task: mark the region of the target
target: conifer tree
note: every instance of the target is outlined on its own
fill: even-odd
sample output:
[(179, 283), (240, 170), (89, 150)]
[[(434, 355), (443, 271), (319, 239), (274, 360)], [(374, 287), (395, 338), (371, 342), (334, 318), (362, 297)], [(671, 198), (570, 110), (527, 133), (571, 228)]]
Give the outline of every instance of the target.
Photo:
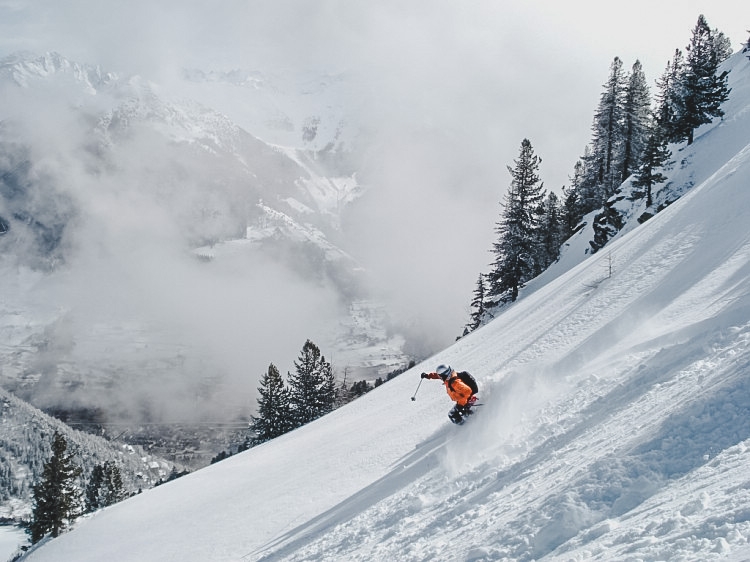
[[(575, 178), (571, 178), (570, 188), (563, 187), (563, 195), (564, 197), (562, 206), (563, 240), (567, 239), (573, 235), (583, 216), (581, 200), (579, 195), (580, 191)], [(576, 166), (582, 165), (580, 159)]]
[(307, 340), (295, 364), (295, 373), (289, 375), (290, 402), (294, 426), (298, 427), (316, 419), (332, 411), (334, 407), (336, 394), (335, 381), (331, 364), (327, 362), (317, 346), (311, 341)]
[(258, 416), (253, 416), (251, 420), (251, 428), (254, 434), (250, 441), (253, 446), (275, 438), (293, 429), (292, 415), (289, 392), (277, 367), (271, 362), (267, 371), (260, 380), (258, 404)]
[(596, 161), (589, 144), (584, 149), (584, 153), (577, 162), (574, 168), (574, 177), (571, 185), (571, 189), (575, 189), (579, 203), (580, 217), (600, 207), (602, 203), (602, 198), (601, 191), (595, 171), (596, 167)]
[(92, 512), (101, 507), (100, 498), (100, 493), (104, 480), (104, 476), (103, 465), (97, 464), (92, 471), (92, 473), (84, 493), (85, 499), (85, 508), (86, 512)]
[(470, 306), (472, 310), (469, 323), (465, 327), (463, 335), (465, 335), (475, 330), (480, 326), (486, 311), (486, 293), (487, 293), (484, 274), (480, 273), (478, 278), (477, 283)]
[(375, 388), (365, 380), (361, 380), (356, 382), (352, 384), (351, 392), (354, 398), (361, 396), (366, 393)]
[(622, 181), (622, 148), (624, 135), (623, 126), (624, 101), (627, 85), (627, 78), (623, 70), (623, 65), (620, 57), (615, 57), (610, 67), (610, 74), (601, 96), (599, 105), (594, 115), (591, 164), (587, 164), (599, 191), (598, 196), (599, 202), (597, 207), (611, 196)]
[(626, 179), (639, 167), (641, 155), (645, 147), (649, 132), (651, 99), (645, 75), (640, 62), (636, 61), (633, 66), (629, 78), (625, 96), (623, 114), (623, 123), (622, 174), (622, 180)]
[(97, 464), (94, 468), (91, 476), (85, 490), (85, 504), (87, 512), (91, 512), (101, 508), (109, 506), (121, 501), (124, 497), (124, 492), (122, 479), (120, 469), (113, 463), (106, 461), (103, 465)]
[(584, 151), (584, 156), (579, 159), (574, 166), (573, 176), (569, 177), (570, 183), (568, 188), (563, 187), (564, 201), (564, 220), (566, 225), (564, 239), (572, 235), (584, 215), (598, 207), (599, 199), (594, 197), (593, 183), (587, 177), (586, 163), (589, 159), (590, 154), (588, 145)]
[(633, 183), (633, 187), (641, 187), (645, 189), (646, 204), (648, 208), (653, 204), (652, 193), (652, 188), (655, 184), (664, 182), (667, 178), (658, 169), (668, 165), (671, 153), (663, 136), (655, 131), (649, 136), (643, 156), (641, 165), (635, 176)]
[(688, 145), (692, 144), (694, 137), (694, 130), (701, 125), (710, 123), (713, 118), (725, 115), (720, 106), (728, 99), (730, 91), (727, 84), (728, 70), (718, 74), (721, 53), (717, 49), (713, 33), (710, 29), (703, 15), (700, 15), (694, 29), (690, 44), (687, 48), (688, 53), (682, 78), (681, 98), (684, 110), (676, 122), (673, 139), (674, 143), (685, 139)]
[(542, 220), (539, 230), (539, 256), (538, 261), (540, 272), (546, 269), (558, 259), (561, 245), (565, 239), (564, 232), (565, 230), (561, 207), (558, 196), (553, 192), (549, 192), (544, 202)]
[(32, 543), (36, 543), (49, 533), (54, 537), (59, 536), (69, 522), (80, 514), (80, 503), (81, 495), (80, 490), (76, 485), (76, 479), (81, 475), (81, 468), (73, 464), (73, 455), (67, 452), (67, 442), (62, 434), (56, 431), (53, 437), (51, 458), (44, 464), (41, 479), (33, 487), (33, 504), (32, 519), (27, 530)]
[(318, 417), (331, 412), (336, 408), (336, 378), (331, 363), (327, 362), (321, 354), (319, 377), (320, 375), (320, 390), (319, 413)]
[(664, 141), (673, 142), (676, 136), (676, 124), (684, 112), (682, 93), (682, 78), (684, 71), (684, 57), (680, 50), (676, 49), (673, 57), (668, 63), (661, 77), (657, 82), (658, 92), (656, 96), (656, 107), (654, 115), (654, 120), (656, 125), (655, 132), (660, 135)]
[(515, 301), (523, 284), (533, 277), (538, 268), (537, 230), (539, 225), (540, 206), (544, 197), (543, 185), (538, 174), (540, 159), (535, 153), (529, 139), (524, 139), (521, 144), (520, 155), (513, 168), (507, 167), (513, 179), (506, 195), (503, 214), (496, 226), (498, 237), (492, 248), (495, 258), (493, 269), (488, 275), (489, 287), (489, 296), (498, 297), (500, 302)]
[(713, 38), (713, 48), (716, 56), (719, 63), (723, 62), (733, 54), (733, 50), (731, 40), (722, 32), (717, 29), (712, 30)]

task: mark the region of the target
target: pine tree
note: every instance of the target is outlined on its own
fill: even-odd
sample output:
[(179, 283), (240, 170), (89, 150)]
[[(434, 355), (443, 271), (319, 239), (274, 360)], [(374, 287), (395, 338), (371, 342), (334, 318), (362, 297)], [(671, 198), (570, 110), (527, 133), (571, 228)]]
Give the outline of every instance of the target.
[(516, 301), (520, 287), (533, 276), (538, 267), (537, 229), (539, 225), (539, 214), (541, 203), (544, 197), (543, 185), (538, 174), (540, 159), (535, 153), (529, 139), (524, 139), (521, 144), (520, 154), (514, 168), (507, 167), (513, 179), (506, 195), (503, 215), (495, 227), (499, 238), (493, 245), (493, 252), (496, 257), (492, 270), (488, 276), (490, 296), (499, 297), (499, 302)]
[(656, 107), (654, 115), (656, 126), (655, 132), (660, 135), (664, 141), (673, 142), (676, 137), (677, 124), (684, 112), (684, 106), (682, 96), (682, 79), (684, 72), (684, 57), (680, 50), (676, 49), (673, 57), (668, 63), (661, 77), (657, 82), (658, 92), (656, 98)]
[(295, 374), (289, 374), (290, 401), (294, 426), (298, 427), (316, 419), (332, 411), (335, 403), (335, 380), (331, 364), (327, 362), (317, 346), (311, 341), (307, 340), (295, 365)]
[(258, 404), (258, 416), (253, 416), (251, 422), (251, 428), (254, 434), (250, 441), (253, 446), (275, 438), (293, 429), (292, 415), (289, 392), (278, 369), (274, 364), (270, 364), (267, 371), (260, 380)]
[(104, 470), (102, 465), (97, 464), (92, 471), (91, 476), (85, 490), (85, 508), (86, 512), (92, 512), (103, 506), (100, 498), (101, 492), (104, 482)]
[[(571, 180), (571, 184), (569, 188), (563, 187), (563, 192), (564, 198), (562, 207), (563, 223), (563, 240), (567, 239), (574, 234), (583, 216), (579, 187), (574, 176)], [(579, 160), (576, 165), (576, 168), (583, 163)]]
[(657, 169), (668, 165), (671, 153), (663, 136), (654, 130), (649, 137), (645, 148), (641, 166), (636, 174), (632, 185), (637, 188), (641, 187), (645, 188), (646, 204), (648, 208), (653, 204), (652, 193), (652, 188), (655, 184), (664, 182), (667, 178)]
[(640, 164), (640, 158), (645, 146), (649, 132), (651, 99), (645, 75), (640, 62), (636, 61), (632, 68), (626, 90), (623, 114), (623, 125), (624, 131), (622, 157), (622, 180), (627, 179)]
[(538, 261), (541, 271), (545, 270), (558, 259), (560, 252), (560, 248), (564, 240), (564, 228), (563, 212), (557, 196), (554, 192), (549, 192), (544, 202), (542, 220), (539, 230), (539, 256)]
[(107, 461), (102, 465), (98, 463), (94, 468), (88, 484), (85, 490), (85, 507), (87, 512), (92, 512), (98, 509), (112, 505), (122, 500), (125, 496), (120, 469), (114, 464)]
[(352, 394), (355, 398), (363, 395), (373, 389), (374, 387), (364, 380), (356, 382), (352, 384), (351, 391)]
[(730, 91), (727, 85), (728, 71), (718, 74), (718, 68), (722, 54), (718, 52), (713, 33), (710, 29), (703, 15), (700, 15), (694, 29), (690, 44), (687, 48), (688, 53), (683, 76), (681, 96), (684, 110), (676, 124), (673, 141), (686, 140), (688, 145), (692, 144), (694, 137), (694, 130), (701, 125), (710, 123), (713, 117), (722, 117), (724, 113), (720, 106), (728, 99)]
[(336, 378), (331, 364), (325, 360), (325, 357), (321, 356), (321, 364), (320, 375), (321, 379), (320, 392), (320, 407), (319, 411), (321, 416), (331, 412), (335, 409), (336, 399)]
[(80, 514), (80, 504), (81, 494), (76, 485), (76, 479), (81, 475), (81, 469), (73, 463), (73, 455), (67, 452), (67, 442), (62, 434), (55, 432), (52, 445), (52, 456), (44, 465), (40, 481), (33, 486), (33, 504), (32, 519), (28, 527), (28, 531), (32, 543), (36, 543), (49, 533), (54, 537), (59, 536), (69, 522)]
[(122, 479), (121, 471), (116, 465), (107, 461), (104, 465), (105, 483), (105, 488), (103, 497), (105, 506), (113, 505), (123, 499), (125, 495)]
[(625, 96), (627, 85), (627, 78), (623, 70), (623, 65), (620, 57), (615, 57), (611, 65), (609, 77), (594, 116), (591, 165), (589, 167), (599, 191), (598, 196), (599, 202), (597, 207), (611, 196), (622, 181), (622, 147), (624, 139), (623, 122)]
[(576, 181), (574, 183), (581, 213), (580, 217), (596, 209), (600, 208), (603, 200), (600, 186), (598, 180), (598, 176), (596, 172), (597, 164), (590, 145), (587, 145), (584, 149), (584, 153), (575, 165), (574, 174)]
[(733, 54), (732, 42), (725, 34), (717, 29), (712, 30), (713, 38), (713, 48), (716, 56), (719, 63), (723, 62)]
[(574, 166), (573, 176), (569, 177), (570, 183), (569, 187), (563, 187), (564, 202), (563, 207), (564, 221), (565, 225), (563, 238), (566, 239), (572, 235), (584, 215), (594, 209), (593, 200), (588, 196), (592, 193), (588, 188), (586, 177), (585, 159), (589, 154), (587, 146), (584, 152), (584, 157), (578, 160)]
[(477, 329), (481, 324), (486, 312), (486, 295), (487, 291), (485, 281), (485, 275), (480, 273), (470, 306), (472, 310), (469, 323), (465, 327), (463, 335), (465, 335)]

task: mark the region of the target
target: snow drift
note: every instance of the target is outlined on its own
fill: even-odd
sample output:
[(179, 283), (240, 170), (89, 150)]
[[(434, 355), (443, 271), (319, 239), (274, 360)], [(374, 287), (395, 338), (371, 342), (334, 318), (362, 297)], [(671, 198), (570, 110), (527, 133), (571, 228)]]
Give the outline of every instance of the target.
[[(745, 470), (750, 460), (750, 142), (750, 63), (739, 54), (729, 61), (732, 92), (723, 121), (699, 129), (692, 147), (673, 147), (676, 164), (669, 174), (672, 185), (695, 185), (685, 196), (651, 220), (614, 240), (606, 249), (530, 291), (495, 321), (366, 396), (297, 431), (112, 507), (77, 523), (75, 529), (27, 554), (27, 561), (224, 560), (531, 560), (741, 559), (750, 557), (750, 481)], [(445, 417), (450, 405), (440, 384), (423, 384), (415, 402), (410, 401), (421, 372), (442, 362), (471, 371), (480, 383), (483, 408), (463, 427), (452, 426)]]

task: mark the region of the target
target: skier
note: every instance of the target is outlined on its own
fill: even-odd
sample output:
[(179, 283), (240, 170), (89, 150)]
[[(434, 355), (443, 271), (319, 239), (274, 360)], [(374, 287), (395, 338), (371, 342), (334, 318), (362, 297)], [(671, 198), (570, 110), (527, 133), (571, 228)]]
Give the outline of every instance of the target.
[(456, 403), (453, 409), (448, 414), (449, 419), (454, 423), (459, 425), (464, 423), (464, 418), (474, 413), (471, 408), (475, 403), (477, 399), (478, 386), (475, 380), (468, 372), (464, 371), (458, 373), (449, 366), (441, 363), (434, 372), (428, 373), (421, 373), (421, 379), (442, 379), (445, 385), (449, 397)]

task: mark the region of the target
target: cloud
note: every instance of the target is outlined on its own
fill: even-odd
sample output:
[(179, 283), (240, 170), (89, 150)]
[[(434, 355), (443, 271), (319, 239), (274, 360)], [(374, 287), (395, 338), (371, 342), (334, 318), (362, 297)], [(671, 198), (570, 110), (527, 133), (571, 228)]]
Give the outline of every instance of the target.
[[(233, 259), (205, 262), (192, 253), (196, 239), (207, 235), (201, 211), (208, 210), (209, 224), (231, 231), (237, 182), (247, 188), (251, 178), (232, 177), (236, 170), (222, 168), (224, 162), (169, 141), (130, 115), (129, 127), (111, 130), (109, 139), (91, 118), (84, 98), (75, 109), (70, 106), (71, 93), (30, 89), (6, 98), (3, 110), (16, 117), (7, 124), (14, 128), (2, 138), (1, 152), (31, 163), (16, 175), (25, 188), (20, 204), (41, 230), (52, 224), (63, 224), (55, 250), (27, 245), (23, 251), (6, 234), (0, 242), (13, 244), (19, 263), (9, 263), (11, 251), (3, 255), (2, 265), (8, 278), (55, 255), (57, 262), (54, 272), (38, 282), (4, 294), (0, 308), (15, 311), (23, 300), (31, 304), (25, 312), (40, 315), (27, 321), (31, 339), (40, 348), (24, 369), (24, 376), (40, 377), (32, 396), (35, 404), (102, 408), (114, 417), (164, 419), (223, 419), (253, 411), (258, 380), (272, 361), (283, 370), (290, 368), (306, 339), (325, 341), (340, 315), (339, 302), (332, 287), (323, 282), (312, 283), (285, 264), (245, 245)], [(54, 318), (43, 331), (35, 330), (42, 318)], [(20, 220), (14, 220), (12, 232), (22, 228)], [(103, 100), (92, 99), (98, 110)]]
[(229, 69), (363, 71), (371, 77), (373, 109), (415, 120), (453, 132), (457, 124), (494, 152), (502, 166), (514, 157), (519, 142), (528, 137), (538, 147), (548, 188), (560, 189), (590, 138), (591, 119), (612, 59), (618, 55), (628, 67), (639, 58), (652, 85), (676, 48), (685, 48), (699, 12), (733, 39), (736, 48), (747, 39), (746, 25), (736, 20), (742, 6), (739, 1), (716, 2), (709, 7), (697, 1), (633, 2), (614, 20), (589, 0), (563, 3), (541, 0), (510, 6), (487, 0), (465, 3), (443, 1), (375, 2), (277, 0), (273, 2), (229, 0), (213, 4), (191, 0), (112, 2), (35, 0), (27, 2), (16, 0), (0, 4), (0, 52), (21, 48), (59, 51), (76, 60), (101, 64), (111, 70), (140, 74), (161, 83), (173, 80), (183, 67)]

